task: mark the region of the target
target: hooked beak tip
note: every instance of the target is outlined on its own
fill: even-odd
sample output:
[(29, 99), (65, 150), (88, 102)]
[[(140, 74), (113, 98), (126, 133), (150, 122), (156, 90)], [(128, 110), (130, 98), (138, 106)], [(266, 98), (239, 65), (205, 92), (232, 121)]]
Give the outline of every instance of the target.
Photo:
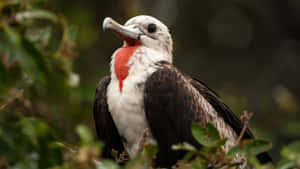
[(102, 26), (104, 32), (105, 31), (111, 28), (113, 20), (111, 19), (113, 18), (107, 17), (104, 19)]

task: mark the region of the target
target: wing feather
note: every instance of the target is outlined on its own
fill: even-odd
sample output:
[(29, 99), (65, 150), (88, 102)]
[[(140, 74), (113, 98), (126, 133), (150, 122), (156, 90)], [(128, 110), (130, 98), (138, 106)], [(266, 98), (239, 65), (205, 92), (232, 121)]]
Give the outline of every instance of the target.
[[(145, 92), (144, 103), (146, 115), (152, 134), (157, 141), (159, 150), (156, 161), (156, 165), (163, 167), (169, 167), (184, 155), (185, 152), (180, 151), (178, 152), (171, 150), (171, 145), (186, 142), (191, 144), (200, 149), (201, 145), (196, 141), (191, 132), (191, 124), (194, 122), (206, 123), (205, 111), (204, 108), (199, 105), (199, 98), (195, 95), (202, 95), (208, 104), (212, 106), (218, 114), (232, 129), (238, 136), (243, 127), (243, 123), (240, 120), (218, 96), (214, 91), (210, 89), (202, 82), (185, 76), (174, 67), (172, 65), (165, 62), (161, 62), (157, 64), (160, 68), (149, 77), (145, 85)], [(257, 157), (261, 163), (272, 161), (269, 155), (265, 151), (259, 155)], [(254, 137), (250, 130), (247, 128), (243, 139), (252, 139)]]
[[(226, 123), (230, 125), (233, 130), (238, 134), (236, 135), (240, 135), (244, 125), (240, 119), (237, 116), (220, 98), (214, 91), (207, 87), (207, 85), (197, 79), (192, 79), (191, 83), (200, 93), (214, 108), (218, 113), (225, 121)], [(267, 152), (261, 152), (257, 157), (257, 158), (262, 164), (270, 162), (273, 162), (271, 157), (270, 156)], [(243, 139), (253, 139), (255, 138), (253, 134), (250, 130), (251, 129), (247, 128), (242, 138)]]
[(104, 142), (105, 146), (103, 150), (102, 151), (102, 157), (107, 158), (113, 159), (112, 152), (112, 150), (116, 150), (119, 153), (123, 153), (124, 149), (121, 138), (118, 132), (110, 113), (108, 109), (107, 98), (106, 94), (107, 92), (107, 87), (110, 82), (110, 77), (106, 75), (99, 83), (96, 90), (94, 105), (93, 111), (94, 113), (94, 118), (97, 135), (100, 140)]
[(151, 75), (147, 80), (145, 86), (145, 90), (144, 103), (146, 116), (153, 136), (156, 140), (158, 144), (158, 154), (155, 162), (155, 166), (164, 167), (170, 167), (177, 162), (176, 161), (184, 156), (185, 152), (181, 151), (173, 151), (171, 148), (172, 145), (180, 143), (187, 142), (201, 149), (201, 145), (196, 141), (191, 132), (191, 127), (194, 117), (194, 105), (189, 103), (194, 101), (193, 95), (188, 89), (182, 75), (175, 72), (176, 69), (162, 68)]

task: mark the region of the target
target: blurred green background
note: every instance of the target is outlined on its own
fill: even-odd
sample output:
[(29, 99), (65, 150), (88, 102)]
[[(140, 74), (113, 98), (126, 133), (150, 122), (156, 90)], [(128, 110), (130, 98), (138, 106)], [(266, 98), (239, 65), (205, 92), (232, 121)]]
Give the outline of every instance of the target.
[[(265, 138), (273, 142), (273, 148), (271, 154), (274, 159), (278, 160), (281, 147), (295, 140), (300, 139), (300, 77), (300, 1), (296, 0), (205, 0), (197, 1), (187, 0), (183, 1), (175, 0), (59, 0), (0, 0), (0, 84), (0, 121), (0, 137), (5, 137), (9, 130), (19, 130), (17, 126), (10, 126), (21, 119), (21, 124), (39, 125), (31, 120), (38, 119), (52, 128), (56, 139), (70, 144), (75, 143), (79, 140), (76, 130), (76, 126), (83, 124), (89, 127), (95, 136), (94, 123), (92, 113), (94, 94), (97, 83), (104, 75), (108, 75), (111, 54), (122, 44), (120, 39), (111, 33), (102, 31), (102, 22), (105, 17), (109, 16), (122, 23), (134, 16), (143, 14), (155, 16), (166, 24), (170, 28), (174, 42), (174, 64), (184, 72), (197, 78), (204, 82), (218, 93), (234, 112), (239, 114), (244, 110), (256, 113), (250, 122), (250, 126), (257, 138)], [(28, 16), (21, 11), (40, 9), (52, 12), (55, 16), (39, 11)], [(22, 136), (11, 137), (20, 139)], [(34, 119), (29, 119), (23, 117), (29, 117)], [(6, 8), (7, 3), (11, 4)]]

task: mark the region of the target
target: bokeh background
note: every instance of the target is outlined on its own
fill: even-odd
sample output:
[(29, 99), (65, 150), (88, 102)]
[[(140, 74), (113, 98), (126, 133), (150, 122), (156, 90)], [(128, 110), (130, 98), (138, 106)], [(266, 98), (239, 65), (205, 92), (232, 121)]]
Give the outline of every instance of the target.
[(283, 1), (279, 0), (231, 0), (227, 1), (215, 0), (192, 1), (164, 0), (143, 1), (139, 0), (81, 1), (69, 1), (65, 0), (53, 3), (57, 9), (64, 12), (70, 22), (79, 26), (79, 34), (78, 38), (79, 56), (75, 62), (75, 71), (79, 73), (81, 78), (81, 85), (88, 93), (88, 106), (84, 114), (91, 117), (91, 104), (93, 99), (95, 85), (102, 76), (109, 73), (109, 66), (111, 53), (123, 43), (117, 37), (109, 32), (102, 32), (101, 23), (105, 17), (109, 16), (122, 23), (133, 16), (143, 14), (155, 16), (161, 20), (170, 28), (174, 41), (174, 64), (184, 72), (196, 77), (218, 92), (229, 106), (237, 113), (247, 110), (256, 113), (250, 123), (257, 137), (270, 139), (273, 143), (274, 148), (272, 152), (274, 159), (278, 158), (278, 150), (282, 145), (300, 137), (300, 120), (299, 103), (300, 90), (299, 86), (300, 64), (300, 3), (296, 0)]
[[(174, 64), (182, 71), (201, 80), (221, 95), (226, 104), (235, 112), (240, 115), (243, 110), (256, 113), (250, 122), (250, 127), (258, 138), (266, 138), (274, 143), (270, 154), (276, 161), (279, 157), (279, 151), (281, 147), (295, 140), (300, 139), (300, 77), (300, 0), (294, 0), (203, 0), (199, 1), (185, 0), (84, 0), (48, 0), (45, 8), (64, 16), (68, 23), (78, 29), (76, 41), (72, 46), (72, 53), (67, 53), (72, 59), (72, 76), (80, 82), (67, 91), (60, 87), (50, 87), (46, 90), (36, 89), (34, 94), (29, 94), (24, 91), (24, 97), (29, 99), (30, 103), (29, 110), (23, 108), (18, 112), (26, 112), (25, 116), (35, 117), (44, 121), (53, 128), (59, 140), (63, 140), (71, 144), (78, 140), (75, 129), (78, 124), (86, 124), (95, 135), (92, 111), (95, 88), (99, 80), (104, 76), (109, 74), (110, 58), (114, 50), (122, 44), (121, 40), (112, 33), (102, 31), (102, 22), (105, 17), (109, 16), (122, 23), (134, 16), (143, 14), (155, 16), (166, 24), (170, 29), (174, 42)], [(14, 103), (8, 110), (17, 108), (19, 103)], [(6, 53), (0, 50), (0, 56), (4, 57)], [(53, 80), (48, 84), (56, 84)]]

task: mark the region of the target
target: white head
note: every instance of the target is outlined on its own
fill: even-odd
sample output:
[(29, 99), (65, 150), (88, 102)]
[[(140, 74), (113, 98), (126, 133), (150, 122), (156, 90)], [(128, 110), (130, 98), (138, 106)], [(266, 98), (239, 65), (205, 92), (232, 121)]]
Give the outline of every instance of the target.
[(137, 16), (130, 19), (123, 25), (118, 24), (117, 22), (112, 19), (108, 17), (104, 19), (103, 24), (103, 30), (109, 29), (118, 34), (124, 41), (124, 46), (132, 46), (141, 45), (155, 50), (163, 53), (167, 57), (171, 57), (171, 61), (172, 59), (173, 43), (172, 38), (167, 27), (161, 22), (157, 19), (151, 16), (141, 15), (142, 16)]

